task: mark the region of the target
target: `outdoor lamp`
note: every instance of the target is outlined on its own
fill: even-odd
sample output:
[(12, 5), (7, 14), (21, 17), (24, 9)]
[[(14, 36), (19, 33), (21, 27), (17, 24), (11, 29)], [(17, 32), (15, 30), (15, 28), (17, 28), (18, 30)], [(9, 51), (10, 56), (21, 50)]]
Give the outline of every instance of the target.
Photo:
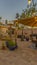
[(32, 0), (28, 0), (28, 4), (30, 5), (31, 1)]

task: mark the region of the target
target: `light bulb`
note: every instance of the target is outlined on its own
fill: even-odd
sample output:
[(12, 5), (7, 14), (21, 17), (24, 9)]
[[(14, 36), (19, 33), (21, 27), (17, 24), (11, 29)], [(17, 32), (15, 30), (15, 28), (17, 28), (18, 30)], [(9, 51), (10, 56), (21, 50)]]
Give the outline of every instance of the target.
[(28, 0), (28, 4), (32, 3), (31, 2), (31, 0)]

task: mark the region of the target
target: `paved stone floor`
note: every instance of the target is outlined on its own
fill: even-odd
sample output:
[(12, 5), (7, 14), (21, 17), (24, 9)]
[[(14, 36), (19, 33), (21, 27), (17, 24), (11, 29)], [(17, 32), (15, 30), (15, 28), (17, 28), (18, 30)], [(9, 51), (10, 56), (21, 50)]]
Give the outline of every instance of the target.
[[(30, 40), (29, 42), (25, 41), (23, 42), (22, 40), (22, 42), (19, 40), (17, 40), (18, 49), (14, 50), (15, 51), (5, 50), (0, 50), (0, 65), (37, 65), (37, 50), (27, 47), (32, 44)], [(1, 41), (0, 44), (1, 46)]]

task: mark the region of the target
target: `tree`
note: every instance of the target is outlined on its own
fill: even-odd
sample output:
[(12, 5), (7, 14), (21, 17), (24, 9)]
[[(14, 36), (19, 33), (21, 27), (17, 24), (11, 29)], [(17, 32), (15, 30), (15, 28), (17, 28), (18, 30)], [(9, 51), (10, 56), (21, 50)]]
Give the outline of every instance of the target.
[(0, 23), (2, 18), (3, 17), (0, 17)]
[(16, 13), (16, 19), (19, 19), (19, 13)]
[(37, 5), (35, 2), (34, 4), (34, 0), (32, 0), (32, 3), (28, 6), (31, 7), (27, 9), (29, 9), (29, 13), (30, 17), (35, 16), (37, 11), (36, 7)]
[[(26, 18), (31, 17), (37, 15), (36, 12), (37, 14), (37, 7), (36, 9), (37, 4), (33, 2), (35, 1), (33, 0), (32, 1), (31, 4), (27, 5), (27, 8), (26, 9), (22, 11), (20, 18), (23, 19), (21, 18)], [(32, 0), (30, 0), (28, 0), (30, 1)]]
[(25, 13), (23, 11), (20, 17), (20, 19), (24, 19), (25, 17)]
[(5, 24), (9, 23), (8, 22), (7, 18), (5, 21)]

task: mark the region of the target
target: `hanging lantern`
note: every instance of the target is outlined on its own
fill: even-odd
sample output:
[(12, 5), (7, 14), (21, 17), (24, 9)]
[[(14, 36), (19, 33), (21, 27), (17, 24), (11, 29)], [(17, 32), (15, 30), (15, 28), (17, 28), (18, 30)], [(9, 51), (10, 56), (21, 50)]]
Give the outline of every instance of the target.
[(31, 2), (31, 0), (28, 0), (28, 4), (32, 3)]

